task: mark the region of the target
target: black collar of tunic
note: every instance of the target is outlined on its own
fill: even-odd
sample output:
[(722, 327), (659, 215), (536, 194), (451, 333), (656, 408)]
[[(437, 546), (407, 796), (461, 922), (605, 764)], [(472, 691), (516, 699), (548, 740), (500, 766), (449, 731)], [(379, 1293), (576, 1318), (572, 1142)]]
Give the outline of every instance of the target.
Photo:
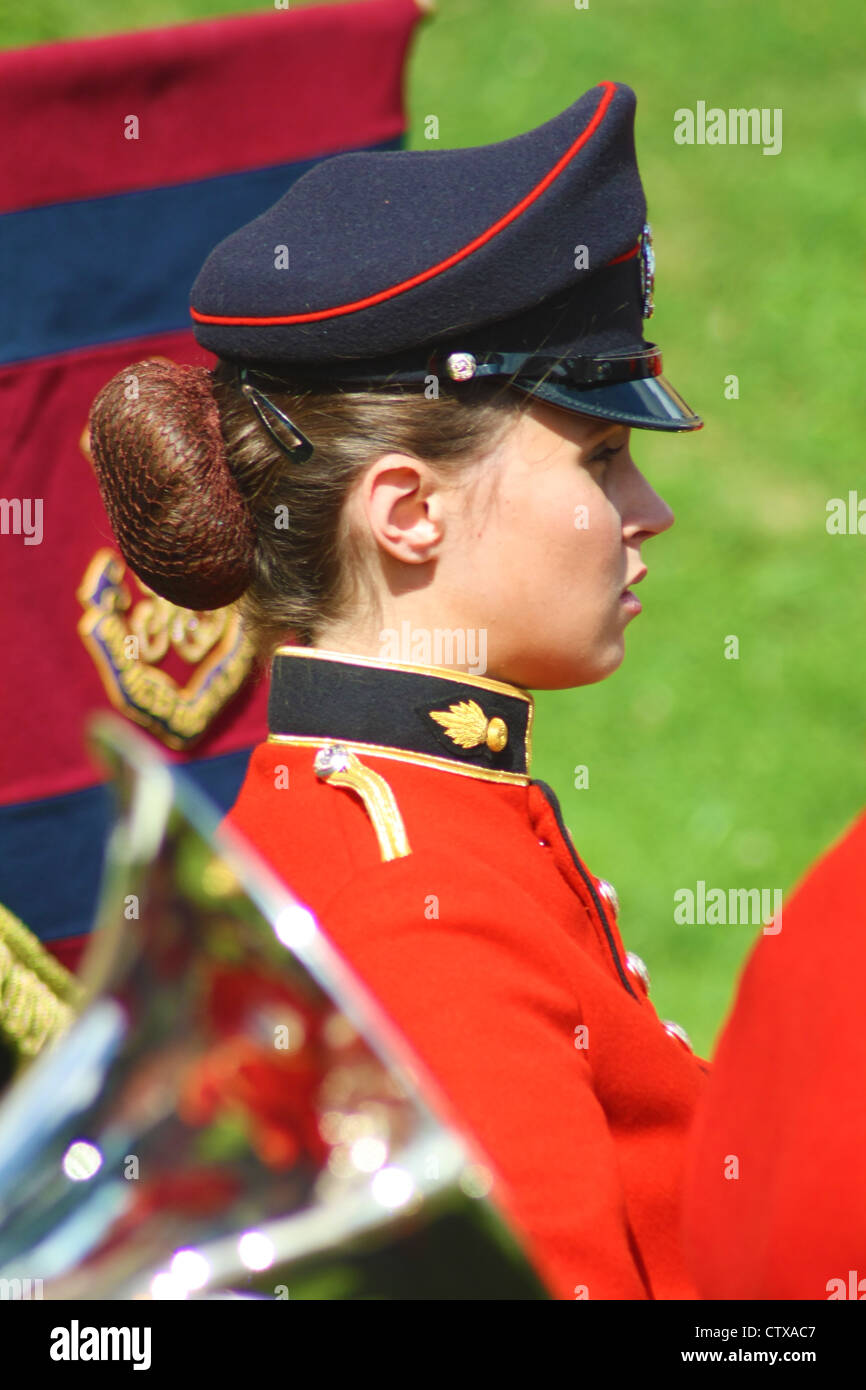
[(278, 649), (273, 658), (268, 716), (270, 741), (316, 746), (337, 741), (359, 751), (380, 752), (406, 760), (502, 781), (528, 782), (529, 778), (534, 700), (524, 688), (450, 668), (400, 663), (307, 647), (285, 646)]

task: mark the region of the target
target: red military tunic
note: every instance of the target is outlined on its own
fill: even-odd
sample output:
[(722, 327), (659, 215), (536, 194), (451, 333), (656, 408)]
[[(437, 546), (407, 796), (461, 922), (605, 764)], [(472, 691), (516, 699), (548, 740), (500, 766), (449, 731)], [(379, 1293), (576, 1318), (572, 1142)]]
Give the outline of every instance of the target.
[[(708, 1066), (661, 1024), (620, 938), (609, 890), (589, 873), (570, 843), (554, 792), (529, 776), (533, 699), (521, 688), (440, 667), (411, 666), (286, 646), (274, 657), (269, 741), (257, 747), (230, 819), (283, 876), (372, 991), (438, 1083), (455, 1116), (489, 1158), (498, 1199), (555, 1297), (603, 1299), (695, 1298), (681, 1252), (681, 1186), (685, 1139)], [(332, 770), (350, 754), (356, 761), (343, 780)]]
[(685, 1206), (687, 1257), (701, 1295), (709, 1299), (791, 1299), (866, 1298), (866, 1032), (863, 1009), (863, 965), (866, 940), (866, 813), (807, 875), (782, 911), (780, 932), (762, 935), (752, 953), (714, 1059), (712, 1078), (699, 1107), (688, 1162)]

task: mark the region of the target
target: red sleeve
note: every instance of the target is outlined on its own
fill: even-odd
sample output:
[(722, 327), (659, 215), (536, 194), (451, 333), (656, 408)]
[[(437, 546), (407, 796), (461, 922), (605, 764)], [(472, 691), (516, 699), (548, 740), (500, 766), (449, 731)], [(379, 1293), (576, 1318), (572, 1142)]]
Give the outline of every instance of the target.
[[(568, 974), (574, 967), (553, 947), (558, 928), (539, 911), (531, 921), (514, 921), (507, 902), (491, 902), (489, 893), (469, 884), (439, 896), (436, 883), (460, 883), (451, 871), (433, 874), (403, 858), (358, 881), (332, 899), (321, 919), (332, 940), (364, 979), (442, 1089), (457, 1122), (477, 1140), (498, 1180), (493, 1193), (556, 1299), (575, 1299), (578, 1286), (585, 1286), (589, 1299), (644, 1299), (650, 1296), (633, 1255), (614, 1142), (594, 1091), (586, 1052), (575, 1047), (574, 1027), (581, 1022), (578, 987)], [(431, 895), (436, 898), (439, 917), (431, 916)]]

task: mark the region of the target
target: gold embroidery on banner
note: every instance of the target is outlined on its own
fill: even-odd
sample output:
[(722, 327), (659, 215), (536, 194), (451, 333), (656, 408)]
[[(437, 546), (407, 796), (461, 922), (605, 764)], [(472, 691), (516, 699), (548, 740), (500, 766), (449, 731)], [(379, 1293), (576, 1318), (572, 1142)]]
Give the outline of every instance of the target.
[[(92, 558), (76, 595), (86, 611), (77, 628), (98, 669), (109, 698), (119, 710), (160, 738), (169, 747), (182, 750), (200, 737), (244, 682), (253, 663), (253, 648), (242, 631), (239, 615), (233, 606), (212, 612), (195, 613), (172, 604), (136, 580), (144, 596), (133, 608), (129, 589), (123, 582), (125, 563), (110, 549), (102, 549)], [(171, 650), (196, 669), (184, 686), (157, 665)]]

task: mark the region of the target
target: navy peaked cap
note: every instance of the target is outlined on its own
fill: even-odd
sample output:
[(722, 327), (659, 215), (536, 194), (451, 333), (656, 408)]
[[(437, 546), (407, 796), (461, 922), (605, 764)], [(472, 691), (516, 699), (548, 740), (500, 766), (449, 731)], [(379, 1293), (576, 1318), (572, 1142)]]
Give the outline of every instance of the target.
[(359, 151), (324, 158), (299, 178), (275, 205), (216, 245), (190, 291), (196, 341), (219, 356), (251, 369), (280, 370), (292, 379), (334, 383), (422, 382), (441, 372), (455, 381), (505, 376), (513, 386), (567, 409), (640, 427), (671, 430), (698, 429), (702, 422), (661, 375), (661, 352), (643, 338), (643, 319), (651, 314), (654, 267), (645, 200), (634, 148), (635, 94), (624, 84), (601, 82), (553, 119), (527, 133), (487, 146), (442, 150)]

